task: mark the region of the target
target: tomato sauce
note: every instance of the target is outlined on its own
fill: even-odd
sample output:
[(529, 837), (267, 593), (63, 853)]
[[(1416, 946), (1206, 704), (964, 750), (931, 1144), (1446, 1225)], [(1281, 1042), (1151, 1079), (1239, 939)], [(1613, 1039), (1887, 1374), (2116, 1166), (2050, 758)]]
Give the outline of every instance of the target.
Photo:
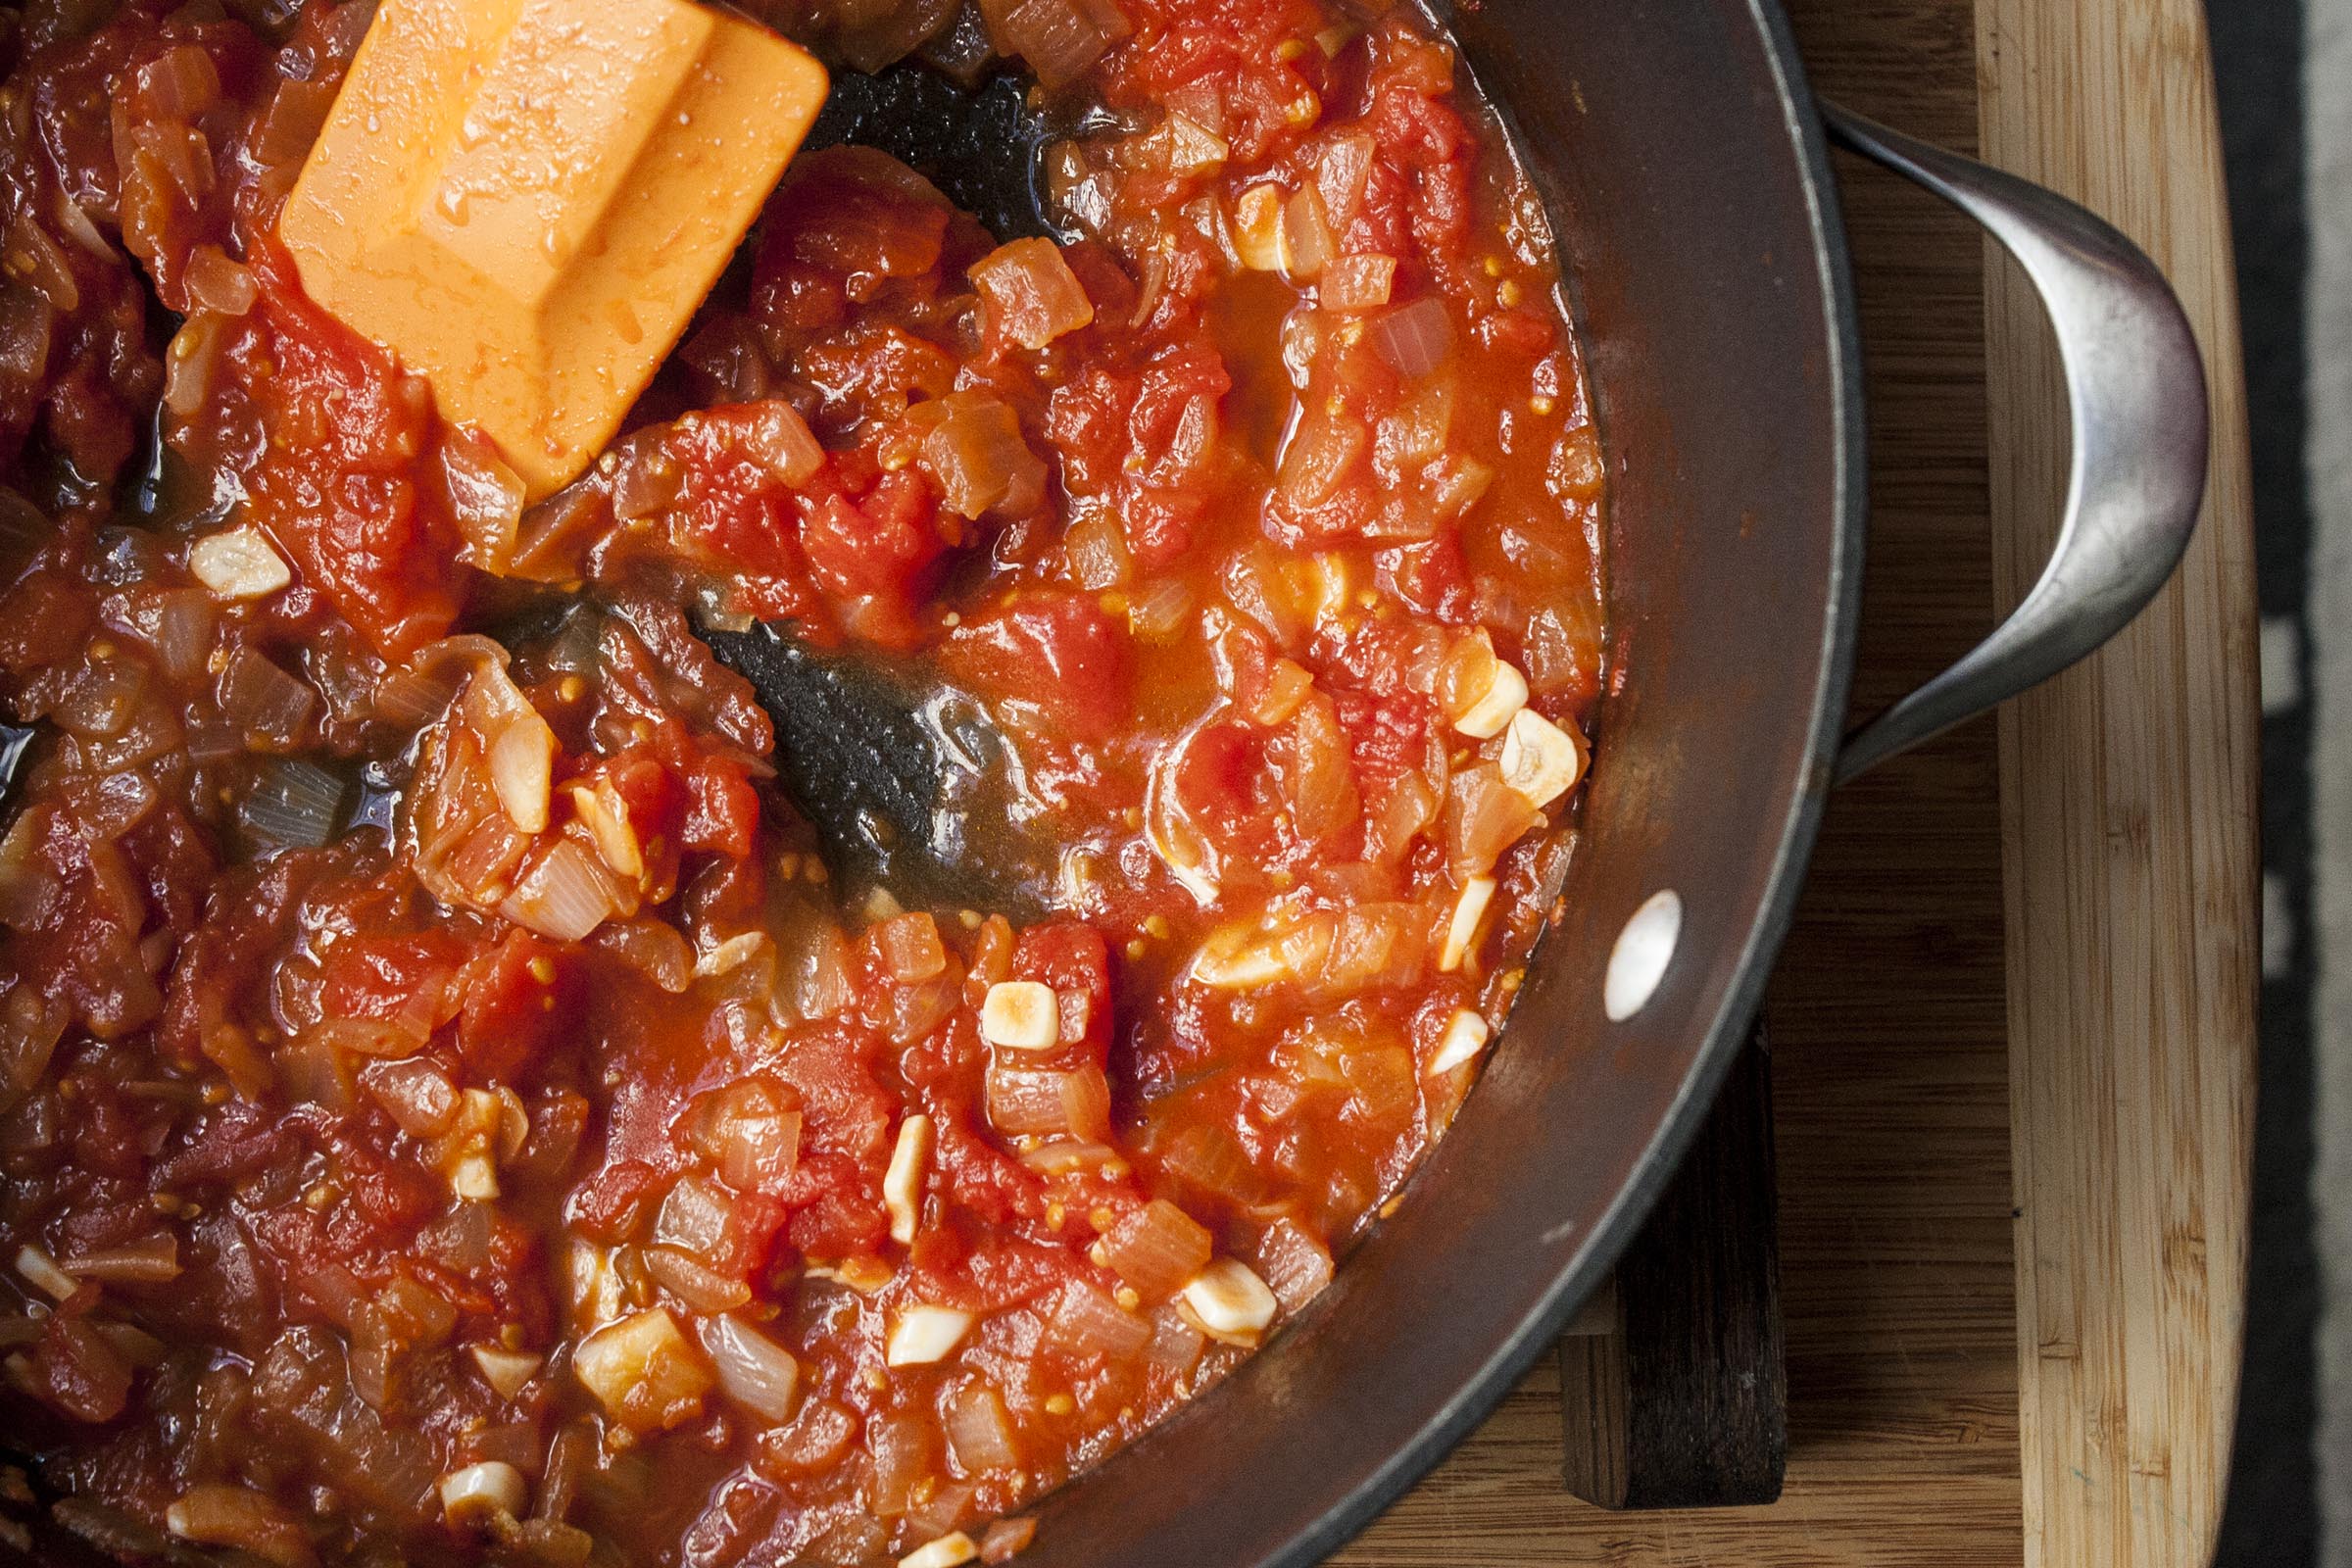
[[(26, 748), (0, 829), (0, 1393), (15, 1453), (122, 1543), (163, 1533), (285, 1564), (416, 1560), (679, 1564), (1004, 1560), (1028, 1540), (1022, 1507), (1206, 1389), (1309, 1303), (1456, 1111), (1558, 893), (1600, 672), (1600, 460), (1541, 212), (1445, 40), (1379, 0), (1080, 0), (757, 8), (761, 19), (861, 69), (909, 53), (967, 77), (1014, 57), (1062, 130), (1040, 151), (1053, 238), (992, 234), (906, 165), (862, 147), (804, 153), (620, 437), (583, 479), (533, 505), (492, 443), (438, 419), (426, 386), (306, 299), (273, 221), (368, 20), (367, 3), (231, 4), (33, 6), (0, 23), (0, 696)], [(781, 616), (812, 641), (924, 667), (1006, 736), (1007, 765), (949, 808), (1047, 849), (1030, 924), (847, 882), (778, 784), (773, 727), (699, 631)]]

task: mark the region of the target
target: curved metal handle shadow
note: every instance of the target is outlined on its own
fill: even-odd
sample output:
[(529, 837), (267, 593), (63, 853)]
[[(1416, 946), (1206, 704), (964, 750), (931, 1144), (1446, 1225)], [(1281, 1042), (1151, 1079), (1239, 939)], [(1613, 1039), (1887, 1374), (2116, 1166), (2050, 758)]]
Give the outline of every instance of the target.
[(1834, 778), (1839, 783), (2055, 674), (2095, 650), (2122, 629), (2167, 581), (2187, 546), (2199, 511), (2207, 465), (2208, 412), (2202, 363), (2185, 314), (2155, 264), (2119, 231), (2082, 207), (2023, 180), (1913, 139), (1826, 103), (1821, 108), (1832, 139), (1940, 195), (1976, 220), (2016, 258), (2037, 289), (2059, 341), (2071, 410), (2073, 457), (2065, 516), (2055, 549), (2038, 582), (2007, 619), (1957, 662), (1846, 738)]

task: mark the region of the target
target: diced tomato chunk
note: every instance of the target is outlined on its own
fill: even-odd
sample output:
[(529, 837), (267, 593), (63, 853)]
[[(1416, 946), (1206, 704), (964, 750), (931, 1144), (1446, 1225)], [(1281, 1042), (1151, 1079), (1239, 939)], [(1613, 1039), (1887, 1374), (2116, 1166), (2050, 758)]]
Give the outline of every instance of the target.
[(547, 1044), (566, 1026), (578, 995), (574, 958), (564, 948), (518, 927), (466, 967), (458, 1035), (460, 1054), (484, 1082), (512, 1082), (523, 1076)]
[(434, 415), (422, 383), (402, 375), (388, 354), (353, 333), (302, 295), (290, 262), (272, 241), (253, 258), (261, 304), (221, 356), (244, 397), (263, 410), (269, 437), (262, 458), (245, 479), (248, 511), (316, 589), (386, 658), (398, 660), (448, 631), (462, 601), (455, 525), (426, 503), (411, 474), (411, 461), (427, 448)]
[(1127, 638), (1090, 595), (1054, 594), (1021, 598), (991, 615), (956, 630), (942, 654), (951, 671), (996, 700), (1036, 711), (1059, 741), (1102, 741), (1117, 733), (1129, 710), (1131, 677)]
[(751, 855), (759, 817), (759, 797), (739, 764), (710, 756), (686, 780), (688, 803), (680, 832), (685, 848), (741, 859)]

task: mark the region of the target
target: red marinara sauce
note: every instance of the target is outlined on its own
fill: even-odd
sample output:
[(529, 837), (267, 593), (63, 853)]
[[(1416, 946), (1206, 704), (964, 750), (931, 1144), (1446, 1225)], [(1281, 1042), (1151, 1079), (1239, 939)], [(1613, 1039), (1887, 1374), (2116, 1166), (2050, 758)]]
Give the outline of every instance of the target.
[[(862, 68), (910, 51), (966, 74), (1018, 54), (1074, 130), (1044, 149), (1046, 186), (1073, 243), (993, 237), (904, 165), (858, 148), (805, 154), (622, 437), (584, 480), (532, 507), (493, 447), (437, 421), (423, 387), (307, 301), (271, 228), (369, 12), (366, 3), (47, 4), (0, 19), (0, 698), (31, 739), (0, 837), (0, 1392), (18, 1455), (123, 1541), (157, 1529), (286, 1564), (403, 1560), (700, 1564), (1004, 1559), (1027, 1540), (1019, 1508), (1211, 1384), (1311, 1298), (1455, 1111), (1559, 886), (1599, 670), (1599, 460), (1542, 215), (1446, 44), (1378, 0), (1024, 0), (1014, 7), (770, 5), (765, 20)], [(1057, 847), (1053, 918), (1031, 925), (838, 887), (779, 790), (766, 715), (696, 636), (697, 618), (767, 617), (931, 664), (1012, 737), (1020, 769), (985, 805)]]

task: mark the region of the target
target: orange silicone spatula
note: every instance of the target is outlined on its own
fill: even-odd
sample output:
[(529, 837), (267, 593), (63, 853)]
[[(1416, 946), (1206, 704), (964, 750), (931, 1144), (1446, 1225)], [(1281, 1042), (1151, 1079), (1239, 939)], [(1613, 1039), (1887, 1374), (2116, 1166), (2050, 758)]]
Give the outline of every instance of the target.
[(827, 74), (807, 52), (749, 22), (684, 0), (383, 0), (279, 221), (309, 294), (430, 381), (443, 415), (495, 440), (535, 498), (576, 477), (606, 445), (723, 268), (825, 101)]

